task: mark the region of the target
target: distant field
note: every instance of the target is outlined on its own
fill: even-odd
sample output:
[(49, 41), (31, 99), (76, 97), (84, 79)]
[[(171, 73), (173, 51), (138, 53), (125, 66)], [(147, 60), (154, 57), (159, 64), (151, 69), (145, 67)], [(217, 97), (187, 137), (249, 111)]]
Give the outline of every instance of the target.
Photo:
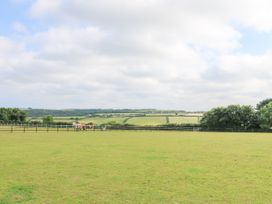
[(198, 124), (200, 119), (200, 117), (169, 117), (169, 123), (178, 124)]
[(80, 122), (87, 123), (91, 122), (98, 125), (106, 123), (113, 122), (117, 123), (122, 124), (127, 117), (112, 117), (108, 118), (100, 117), (94, 117), (92, 118), (87, 118), (80, 120)]
[[(196, 116), (189, 116), (161, 115), (157, 114), (157, 115), (152, 114), (154, 115), (150, 116), (152, 115), (140, 117), (125, 116), (103, 117), (54, 117), (54, 121), (57, 122), (67, 122), (71, 123), (75, 121), (76, 121), (77, 118), (80, 122), (85, 123), (89, 123), (91, 122), (97, 125), (106, 124), (104, 123), (114, 122), (120, 124), (125, 124), (123, 123), (142, 126), (152, 126), (168, 124), (167, 123), (166, 117), (170, 118), (169, 119), (169, 123), (178, 124), (195, 124), (199, 123), (199, 121), (200, 117)], [(37, 120), (42, 121), (42, 118), (36, 118), (32, 120)]]
[(159, 125), (166, 124), (166, 117), (134, 117), (130, 119), (126, 122), (129, 124), (137, 125), (142, 126), (154, 126)]
[[(67, 122), (72, 123), (78, 120), (79, 121), (83, 123), (88, 123), (92, 122), (98, 125), (105, 123), (112, 122), (121, 123), (122, 125), (123, 121), (128, 117), (77, 117), (54, 117), (54, 121), (57, 122)], [(41, 120), (39, 121), (43, 120), (41, 118), (37, 120)]]
[(213, 133), (142, 131), (96, 131), (98, 132), (42, 133), (8, 133), (0, 132), (0, 204), (25, 203), (29, 204), (44, 203), (65, 203), (69, 204), (80, 203), (193, 203), (271, 203), (272, 197), (272, 179), (271, 175), (272, 163), (272, 134), (242, 133)]
[(54, 117), (54, 121), (59, 122), (73, 122), (77, 119), (76, 118), (80, 120), (86, 118), (84, 117)]
[[(59, 122), (73, 122), (77, 119), (80, 120), (86, 118), (84, 117), (78, 117), (76, 116), (70, 117), (66, 116), (68, 117), (54, 117), (54, 121)], [(42, 117), (36, 117), (32, 118), (27, 118), (27, 120), (38, 121), (42, 121)]]

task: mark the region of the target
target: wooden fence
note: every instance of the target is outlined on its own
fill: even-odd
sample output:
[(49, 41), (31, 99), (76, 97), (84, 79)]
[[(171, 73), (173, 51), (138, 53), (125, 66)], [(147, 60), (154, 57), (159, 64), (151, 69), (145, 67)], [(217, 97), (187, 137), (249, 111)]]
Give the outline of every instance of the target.
[(95, 126), (94, 128), (82, 130), (76, 128), (72, 125), (63, 125), (47, 124), (49, 125), (43, 124), (0, 124), (0, 133), (1, 131), (10, 132), (19, 132), (17, 131), (26, 132), (42, 132), (40, 131), (47, 132), (53, 132), (51, 131), (58, 132), (72, 132), (89, 131), (102, 130), (100, 131), (111, 130), (149, 130), (153, 131), (160, 130), (169, 130), (175, 131), (173, 130), (180, 131), (198, 131), (201, 129), (198, 127), (194, 127), (178, 126), (174, 127), (160, 126)]
[(25, 132), (79, 132), (83, 131), (108, 130), (135, 130), (166, 131), (195, 131), (218, 132), (268, 132), (272, 133), (272, 129), (249, 129), (249, 130), (233, 128), (217, 129), (213, 129), (205, 128), (198, 126), (143, 126), (95, 126), (94, 128), (88, 129), (84, 129), (86, 130), (76, 128), (72, 125), (63, 125), (47, 124), (49, 125), (43, 124), (2, 124), (4, 123), (0, 124), (0, 133), (1, 131), (10, 132), (20, 132), (18, 131)]
[[(53, 132), (51, 131), (58, 132), (82, 131), (72, 126), (74, 125), (59, 125), (47, 124), (49, 125), (43, 124), (0, 124), (0, 131), (13, 132), (19, 132), (17, 131), (26, 132), (30, 132), (28, 131), (34, 132), (38, 132), (42, 131), (47, 132)], [(87, 129), (89, 130), (95, 130), (94, 128), (92, 129)], [(88, 131), (86, 130), (84, 130), (84, 131)]]

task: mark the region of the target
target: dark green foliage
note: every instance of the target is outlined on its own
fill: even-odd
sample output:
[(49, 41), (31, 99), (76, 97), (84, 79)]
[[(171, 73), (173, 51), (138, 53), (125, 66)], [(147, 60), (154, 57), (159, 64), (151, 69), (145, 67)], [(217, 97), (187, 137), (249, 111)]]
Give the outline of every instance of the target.
[(270, 129), (272, 126), (272, 101), (270, 102), (264, 106), (259, 110), (259, 116), (261, 127), (264, 129)]
[(124, 119), (123, 123), (125, 124), (129, 122), (128, 121), (132, 118), (134, 117), (129, 117), (125, 119)]
[(154, 126), (157, 127), (170, 127), (168, 128), (174, 127), (172, 128), (178, 127), (176, 128), (181, 127), (186, 127), (190, 128), (188, 127), (197, 128), (201, 126), (198, 124), (191, 124), (193, 123), (189, 124), (179, 124), (173, 123), (169, 123), (167, 124), (160, 125), (158, 126)]
[(53, 116), (49, 115), (44, 117), (43, 116), (43, 120), (42, 118), (44, 124), (49, 124), (54, 122), (54, 120)]
[(248, 130), (253, 129), (266, 130), (272, 128), (272, 98), (266, 99), (257, 104), (256, 111), (250, 106), (233, 105), (226, 107), (221, 107), (215, 108), (205, 113), (201, 121), (201, 125), (203, 129), (226, 130), (226, 129), (239, 130)]
[(33, 125), (37, 125), (42, 124), (42, 122), (37, 120), (33, 121), (27, 121), (27, 123)]
[[(51, 124), (56, 125), (71, 125), (74, 123), (68, 122), (63, 122), (57, 121), (59, 122), (54, 122)], [(89, 123), (85, 125), (91, 125)]]
[(169, 118), (170, 117), (166, 116), (166, 123), (169, 124), (170, 123)]
[(268, 98), (268, 99), (263, 100), (256, 105), (256, 108), (257, 110), (261, 110), (261, 108), (270, 103), (271, 101), (272, 103), (272, 98)]
[[(68, 109), (60, 110), (40, 109), (31, 109), (31, 108), (27, 110), (27, 112), (29, 117), (42, 117), (46, 115), (58, 116), (59, 117), (72, 116), (70, 117), (79, 116), (86, 116), (93, 117), (97, 115), (98, 114), (115, 114), (113, 115), (127, 113), (132, 113), (139, 116), (145, 116), (145, 114), (156, 113), (166, 113), (164, 112), (170, 113), (174, 113), (177, 111), (164, 111), (153, 109)], [(181, 112), (185, 112), (182, 110), (178, 111)]]
[(0, 122), (5, 123), (14, 122), (18, 123), (25, 122), (26, 118), (26, 112), (17, 108), (0, 108)]
[(206, 128), (215, 129), (225, 129), (227, 128), (248, 130), (249, 129), (259, 128), (258, 114), (257, 113), (251, 106), (231, 105), (227, 107), (221, 107), (215, 108), (211, 110), (204, 114), (203, 118), (201, 119), (201, 123), (202, 127)]
[(124, 123), (119, 123), (115, 121), (109, 121), (111, 122), (104, 123), (98, 126), (99, 127), (106, 127), (110, 129), (121, 129), (129, 127), (135, 127), (135, 125)]

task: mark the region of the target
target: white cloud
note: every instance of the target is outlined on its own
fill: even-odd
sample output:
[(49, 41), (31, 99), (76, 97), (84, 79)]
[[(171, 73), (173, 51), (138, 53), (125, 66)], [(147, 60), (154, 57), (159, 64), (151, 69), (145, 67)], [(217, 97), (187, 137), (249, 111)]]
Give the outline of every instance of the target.
[(32, 8), (31, 9), (31, 13), (33, 16), (37, 16), (42, 15), (54, 13), (59, 7), (61, 2), (61, 0), (48, 1), (42, 0), (36, 0), (33, 4)]
[(27, 31), (27, 29), (24, 24), (23, 24), (19, 22), (14, 22), (12, 26), (15, 31), (19, 33), (26, 33)]
[[(4, 102), (12, 93), (19, 99), (17, 105), (43, 107), (87, 107), (140, 108), (147, 107), (195, 110), (203, 110), (214, 106), (235, 103), (247, 103), (254, 104), (260, 99), (268, 97), (269, 89), (272, 85), (269, 79), (271, 75), (270, 67), (272, 62), (270, 52), (260, 56), (249, 54), (237, 53), (242, 35), (236, 27), (247, 26), (260, 32), (270, 32), (272, 28), (272, 15), (268, 10), (271, 3), (267, 0), (253, 1), (238, 0), (220, 1), (209, 0), (205, 1), (149, 0), (138, 0), (134, 1), (114, 0), (87, 1), (79, 0), (58, 0), (54, 1), (36, 0), (30, 9), (31, 16), (37, 21), (41, 21), (48, 26), (42, 31), (30, 32), (21, 36), (20, 41), (7, 38), (0, 38), (0, 77), (5, 83), (0, 84), (0, 90), (4, 90), (10, 87), (8, 92), (4, 91), (0, 99)], [(16, 31), (23, 31), (22, 27)]]

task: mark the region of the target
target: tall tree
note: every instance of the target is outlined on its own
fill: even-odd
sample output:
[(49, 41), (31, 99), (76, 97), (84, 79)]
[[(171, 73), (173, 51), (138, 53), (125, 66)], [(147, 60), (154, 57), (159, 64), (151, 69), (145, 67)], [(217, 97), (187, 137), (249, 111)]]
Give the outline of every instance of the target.
[(227, 107), (223, 107), (215, 108), (205, 113), (201, 121), (201, 125), (208, 128), (215, 129), (223, 129), (228, 128), (239, 129), (243, 129), (245, 130), (253, 128), (257, 128), (259, 127), (259, 123), (258, 119), (257, 114), (251, 106), (231, 105)]
[(26, 118), (26, 112), (17, 108), (0, 108), (0, 122), (6, 122), (4, 123), (11, 122), (25, 122)]
[(257, 111), (258, 110), (262, 110), (260, 109), (269, 103), (272, 102), (272, 98), (268, 98), (268, 99), (263, 100), (259, 102), (256, 106)]
[(267, 104), (261, 108), (259, 112), (260, 126), (263, 128), (268, 129), (272, 128), (272, 102), (271, 102)]

